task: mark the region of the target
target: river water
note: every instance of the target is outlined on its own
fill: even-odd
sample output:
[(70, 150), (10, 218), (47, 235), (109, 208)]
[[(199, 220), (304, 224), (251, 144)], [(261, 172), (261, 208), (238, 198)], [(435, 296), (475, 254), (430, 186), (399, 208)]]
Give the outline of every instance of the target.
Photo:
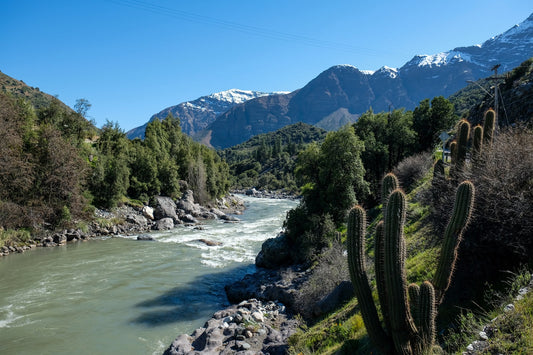
[[(136, 236), (95, 239), (53, 248), (38, 248), (22, 254), (10, 255), (0, 259), (0, 354), (161, 354), (178, 334), (189, 333), (201, 326), (213, 312), (227, 304), (223, 286), (254, 270), (254, 259), (264, 240), (274, 236), (280, 231), (287, 210), (296, 206), (295, 201), (243, 197), (247, 206), (240, 223), (224, 223), (220, 221), (205, 221), (202, 230), (181, 226), (171, 231), (152, 233), (157, 242), (135, 240)], [(209, 247), (195, 240), (202, 238), (222, 242), (222, 246)]]

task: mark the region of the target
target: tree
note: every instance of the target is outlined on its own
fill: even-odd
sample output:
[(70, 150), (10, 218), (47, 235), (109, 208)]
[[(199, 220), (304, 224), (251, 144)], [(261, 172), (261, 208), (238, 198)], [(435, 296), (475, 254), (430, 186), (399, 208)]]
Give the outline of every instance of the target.
[(379, 191), (381, 178), (388, 172), (389, 172), (403, 159), (413, 153), (416, 139), (416, 135), (412, 128), (412, 116), (411, 112), (399, 109), (389, 113), (380, 113), (376, 114), (371, 110), (364, 113), (354, 125), (355, 133), (359, 139), (364, 140), (365, 149), (361, 155), (364, 167), (366, 171), (365, 178), (370, 185), (370, 193), (364, 204), (371, 206), (377, 203), (379, 199)]
[(90, 109), (92, 105), (88, 100), (84, 98), (79, 98), (81, 99), (77, 99), (76, 102), (74, 106), (74, 110), (80, 115), (85, 118), (88, 110)]
[(424, 151), (432, 148), (437, 143), (438, 135), (444, 130), (451, 128), (457, 119), (454, 112), (454, 107), (452, 103), (440, 95), (439, 97), (432, 98), (430, 107), (429, 98), (420, 102), (419, 106), (414, 109), (413, 114), (413, 128), (417, 134), (418, 146), (418, 151)]

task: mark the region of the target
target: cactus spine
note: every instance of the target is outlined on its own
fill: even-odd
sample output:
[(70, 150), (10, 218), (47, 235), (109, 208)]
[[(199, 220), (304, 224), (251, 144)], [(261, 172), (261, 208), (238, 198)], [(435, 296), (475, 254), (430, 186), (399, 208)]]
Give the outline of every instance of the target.
[(490, 146), (491, 146), (493, 138), (495, 126), (496, 114), (494, 110), (490, 109), (485, 113), (484, 119), (483, 132), (483, 140), (485, 145)]
[(472, 156), (474, 160), (478, 160), (480, 158), (483, 146), (483, 127), (480, 125), (474, 126), (473, 133), (472, 155)]
[(386, 219), (378, 224), (375, 237), (376, 277), (379, 298), (386, 330), (381, 325), (368, 280), (365, 268), (365, 231), (366, 217), (364, 209), (359, 206), (354, 207), (349, 213), (347, 234), (348, 260), (350, 275), (359, 304), (364, 322), (371, 340), (384, 354), (403, 354), (416, 355), (429, 353), (433, 346), (435, 334), (436, 305), (442, 300), (442, 296), (448, 286), (454, 267), (457, 250), (461, 235), (468, 221), (473, 204), (474, 190), (473, 184), (467, 181), (460, 184), (457, 190), (453, 214), (446, 231), (434, 285), (427, 281), (420, 287), (413, 285), (407, 286), (405, 271), (405, 244), (403, 234), (406, 206), (405, 194), (397, 188), (391, 194), (386, 204)]
[(458, 247), (461, 240), (462, 234), (470, 219), (474, 201), (475, 191), (474, 185), (469, 181), (464, 181), (459, 186), (456, 193), (456, 197), (451, 218), (445, 230), (443, 245), (441, 251), (439, 261), (433, 282), (437, 293), (437, 298), (440, 302), (449, 285), (454, 270)]
[(386, 354), (391, 353), (392, 348), (390, 340), (381, 325), (375, 305), (373, 301), (372, 294), (365, 269), (365, 241), (366, 213), (362, 207), (356, 206), (350, 212), (348, 218), (347, 234), (348, 236), (347, 242), (348, 256), (349, 272), (360, 307), (362, 316), (369, 335), (374, 344), (380, 347), (381, 351)]

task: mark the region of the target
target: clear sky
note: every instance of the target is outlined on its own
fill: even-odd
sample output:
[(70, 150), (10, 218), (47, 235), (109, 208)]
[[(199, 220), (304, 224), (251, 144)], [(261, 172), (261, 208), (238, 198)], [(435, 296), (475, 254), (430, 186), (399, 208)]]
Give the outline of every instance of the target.
[(336, 64), (351, 64), (361, 69), (375, 70), (383, 66), (400, 67), (416, 54), (432, 54), (463, 46), (478, 44), (524, 20), (533, 12), (531, 0), (436, 1), (272, 0), (264, 1), (246, 0), (0, 0), (0, 71), (57, 97), (72, 107), (78, 98), (88, 99), (93, 106), (87, 114), (101, 127), (107, 120), (117, 121), (125, 131), (145, 123), (154, 114), (166, 107), (216, 92), (233, 88), (264, 91), (290, 91), (300, 88), (323, 71)]

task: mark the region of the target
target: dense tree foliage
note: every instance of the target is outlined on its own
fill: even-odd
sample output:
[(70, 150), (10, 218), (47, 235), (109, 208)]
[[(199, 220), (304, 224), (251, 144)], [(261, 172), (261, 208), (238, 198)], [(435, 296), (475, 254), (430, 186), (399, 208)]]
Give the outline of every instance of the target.
[(438, 136), (441, 132), (450, 129), (457, 120), (453, 104), (442, 96), (431, 99), (431, 107), (429, 99), (426, 99), (420, 102), (419, 106), (414, 109), (413, 114), (413, 129), (416, 131), (418, 139), (417, 151), (425, 151), (433, 148), (438, 141), (439, 141)]
[(374, 113), (371, 109), (360, 117), (358, 121), (354, 124), (355, 133), (364, 143), (365, 149), (361, 156), (366, 173), (365, 178), (370, 185), (370, 193), (364, 203), (370, 207), (376, 204), (379, 199), (380, 182), (383, 176), (392, 170), (401, 160), (415, 151), (416, 133), (413, 129), (412, 112), (401, 110), (395, 110), (389, 113)]
[(232, 177), (232, 186), (239, 189), (253, 187), (265, 190), (283, 190), (298, 194), (300, 186), (295, 178), (294, 171), (296, 167), (296, 158), (299, 152), (303, 151), (307, 145), (313, 142), (322, 142), (326, 135), (326, 131), (304, 123), (295, 123), (274, 132), (258, 135), (243, 143), (233, 147), (225, 149), (221, 153), (230, 166), (230, 170)]
[(227, 193), (229, 186), (229, 168), (215, 151), (197, 143), (181, 132), (179, 120), (170, 116), (162, 121), (156, 120), (148, 125), (145, 141), (130, 141), (116, 123), (107, 122), (99, 131), (83, 117), (91, 106), (87, 100), (78, 100), (77, 112), (68, 109), (56, 99), (36, 112), (31, 104), (21, 98), (17, 100), (4, 94), (0, 94), (0, 196), (0, 227), (5, 228), (39, 227), (49, 225), (53, 227), (69, 222), (70, 218), (81, 218), (91, 205), (105, 208), (115, 206), (128, 197), (147, 202), (151, 196), (161, 194), (173, 197), (179, 197), (182, 185), (191, 188), (200, 202), (207, 202)]
[(336, 132), (329, 132), (322, 145), (312, 144), (299, 154), (297, 163), (296, 174), (299, 181), (303, 186), (302, 191), (302, 199), (300, 205), (288, 213), (285, 226), (289, 242), (299, 251), (292, 257), (296, 260), (305, 258), (309, 253), (313, 253), (328, 245), (335, 233), (335, 229), (344, 223), (348, 209), (356, 203), (358, 198), (364, 198), (368, 192), (368, 185), (363, 179), (365, 172), (361, 159), (361, 153), (364, 149), (364, 145), (355, 135), (353, 127), (347, 126)]

